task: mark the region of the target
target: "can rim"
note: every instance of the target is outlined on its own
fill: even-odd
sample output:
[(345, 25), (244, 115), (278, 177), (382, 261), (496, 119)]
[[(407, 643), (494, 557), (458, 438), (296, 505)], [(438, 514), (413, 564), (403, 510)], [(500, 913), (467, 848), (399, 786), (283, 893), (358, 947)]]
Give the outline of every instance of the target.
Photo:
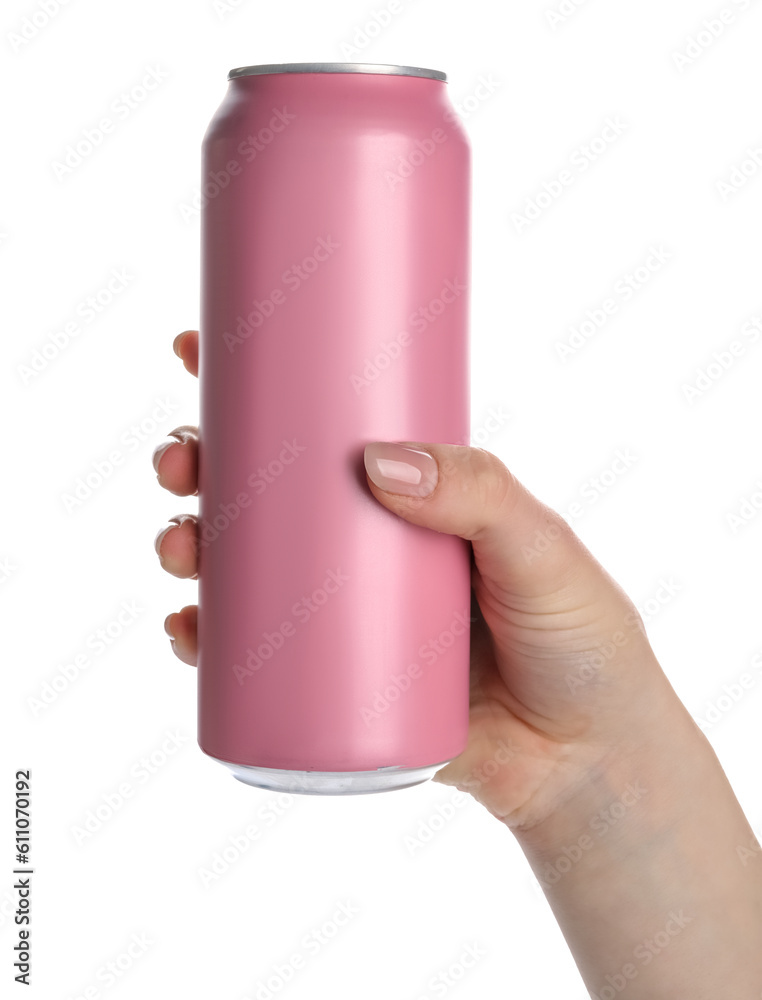
[(341, 63), (330, 62), (320, 62), (316, 63), (298, 63), (268, 64), (240, 67), (229, 70), (228, 81), (243, 76), (288, 73), (355, 73), (400, 75), (427, 78), (447, 83), (446, 73), (440, 71), (418, 67), (388, 64)]

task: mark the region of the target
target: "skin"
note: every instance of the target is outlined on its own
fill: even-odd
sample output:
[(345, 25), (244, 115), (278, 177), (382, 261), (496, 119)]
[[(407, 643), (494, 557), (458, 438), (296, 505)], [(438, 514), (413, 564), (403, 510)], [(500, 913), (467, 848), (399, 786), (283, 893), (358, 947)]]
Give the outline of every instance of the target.
[[(410, 522), (467, 539), (472, 546), (472, 636), (470, 730), (466, 751), (439, 771), (434, 780), (468, 791), (513, 832), (540, 882), (592, 997), (624, 996), (628, 1000), (759, 1000), (762, 996), (762, 851), (712, 748), (678, 698), (656, 658), (634, 605), (559, 515), (530, 494), (497, 457), (482, 449), (422, 442), (406, 442), (436, 459), (439, 478), (430, 496), (406, 496), (380, 489), (368, 477), (368, 488), (382, 505)], [(180, 497), (197, 494), (198, 431), (185, 425), (154, 452), (158, 483)], [(180, 578), (197, 578), (194, 515), (181, 515), (156, 537), (162, 568)], [(185, 663), (196, 664), (196, 605), (169, 615), (165, 624), (175, 654)], [(198, 375), (198, 332), (187, 330), (174, 340), (174, 349), (191, 375)]]

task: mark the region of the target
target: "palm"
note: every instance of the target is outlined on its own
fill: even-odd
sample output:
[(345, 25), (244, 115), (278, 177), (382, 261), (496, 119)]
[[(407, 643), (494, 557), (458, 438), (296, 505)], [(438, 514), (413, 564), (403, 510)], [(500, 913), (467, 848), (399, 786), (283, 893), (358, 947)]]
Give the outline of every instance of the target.
[[(595, 731), (596, 707), (600, 699), (609, 697), (592, 682), (573, 694), (566, 678), (578, 676), (585, 648), (596, 649), (593, 637), (601, 627), (584, 608), (574, 609), (575, 623), (564, 613), (564, 629), (557, 627), (558, 618), (542, 610), (552, 599), (537, 599), (536, 613), (524, 611), (520, 613), (497, 600), (476, 572), (472, 594), (470, 723), (467, 748), (462, 755), (439, 772), (439, 779), (469, 791), (497, 816), (493, 803), (499, 801), (499, 818), (518, 823), (537, 818), (574, 787), (593, 764), (602, 759), (610, 748), (605, 733)], [(618, 689), (617, 700), (627, 697), (627, 684)]]

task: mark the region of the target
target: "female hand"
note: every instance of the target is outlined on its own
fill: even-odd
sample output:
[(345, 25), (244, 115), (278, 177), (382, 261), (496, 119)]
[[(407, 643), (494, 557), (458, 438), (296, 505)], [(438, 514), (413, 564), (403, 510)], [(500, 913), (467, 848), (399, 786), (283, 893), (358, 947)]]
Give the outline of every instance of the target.
[[(482, 449), (424, 442), (372, 443), (364, 450), (369, 489), (382, 505), (412, 523), (469, 540), (473, 550), (470, 726), (466, 751), (439, 771), (434, 779), (469, 791), (512, 830), (541, 883), (593, 998), (611, 1000), (626, 989), (627, 1000), (681, 1000), (685, 997), (742, 1000), (759, 998), (762, 980), (762, 852), (711, 747), (674, 692), (653, 653), (637, 609), (560, 516), (531, 495), (498, 458)], [(179, 496), (197, 493), (198, 432), (185, 425), (153, 454), (160, 484)], [(156, 538), (163, 567), (178, 577), (195, 578), (197, 517), (179, 514)], [(197, 607), (190, 605), (166, 618), (174, 652), (185, 662), (195, 664)], [(198, 333), (186, 330), (173, 345), (190, 374), (198, 375)], [(414, 467), (400, 481), (382, 474), (402, 462)]]
[[(382, 479), (376, 460), (386, 455), (405, 462), (407, 454), (399, 445), (374, 443), (365, 448), (370, 489), (382, 505), (410, 522), (467, 539), (473, 547), (472, 675), (469, 738), (465, 753), (439, 771), (435, 779), (467, 789), (495, 815), (515, 829), (534, 825), (576, 792), (594, 769), (607, 770), (613, 755), (632, 754), (682, 708), (650, 648), (635, 607), (559, 516), (531, 495), (496, 457), (482, 449), (440, 444), (416, 444), (412, 461), (424, 467), (422, 482), (432, 489), (424, 498), (421, 484), (407, 497), (405, 484)], [(198, 430), (185, 425), (171, 432), (176, 439), (158, 446), (153, 460), (161, 486), (180, 496), (197, 493)], [(178, 577), (195, 578), (197, 517), (182, 513), (157, 535), (156, 546), (164, 569)], [(189, 605), (165, 620), (175, 653), (185, 663), (196, 664), (197, 606)], [(174, 348), (191, 374), (198, 375), (198, 333), (188, 330), (175, 339)]]

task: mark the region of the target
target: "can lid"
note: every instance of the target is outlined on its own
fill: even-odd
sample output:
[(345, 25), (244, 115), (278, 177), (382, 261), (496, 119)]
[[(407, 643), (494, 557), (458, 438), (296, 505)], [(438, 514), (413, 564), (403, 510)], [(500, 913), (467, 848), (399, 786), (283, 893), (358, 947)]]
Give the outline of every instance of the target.
[(241, 67), (229, 70), (228, 81), (242, 76), (287, 73), (345, 73), (388, 74), (421, 77), (446, 82), (446, 73), (439, 71), (417, 67), (383, 64), (339, 63), (322, 62), (320, 63), (298, 63), (270, 64)]

